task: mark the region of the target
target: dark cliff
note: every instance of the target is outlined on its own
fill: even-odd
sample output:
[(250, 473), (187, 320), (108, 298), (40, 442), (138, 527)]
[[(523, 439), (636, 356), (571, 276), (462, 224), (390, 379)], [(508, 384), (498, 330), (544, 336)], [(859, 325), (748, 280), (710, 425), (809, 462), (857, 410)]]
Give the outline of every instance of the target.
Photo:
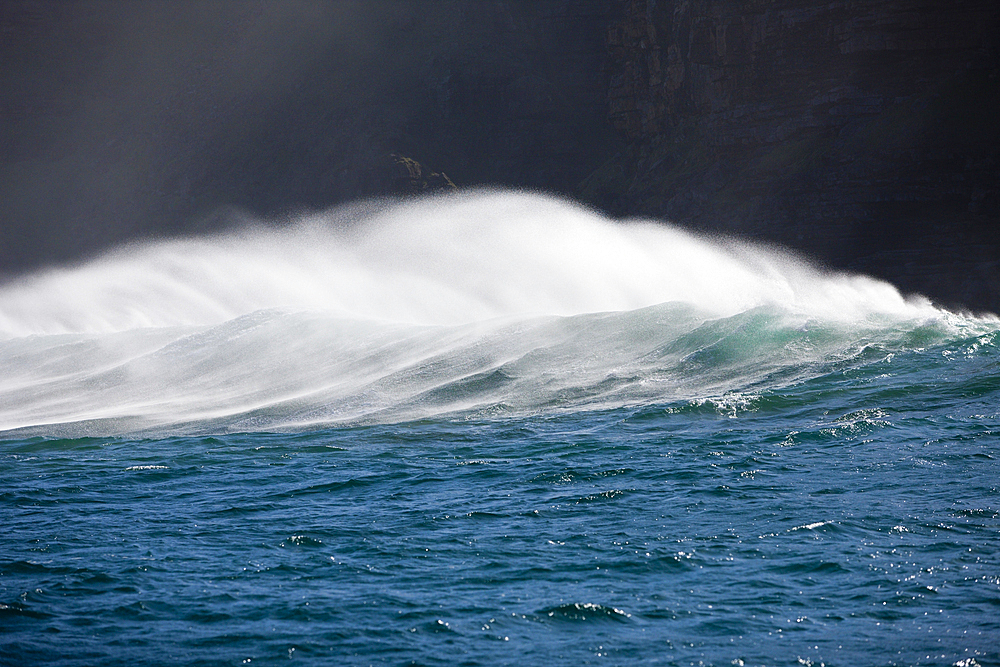
[[(131, 237), (183, 233), (225, 223), (215, 212), (229, 205), (266, 215), (322, 207), (364, 196), (426, 190), (424, 176), (444, 175), (456, 184), (539, 188), (573, 196), (618, 215), (642, 215), (671, 220), (703, 231), (730, 233), (789, 245), (838, 268), (870, 272), (951, 305), (1000, 311), (1000, 5), (993, 0), (954, 1), (674, 0), (422, 0), (315, 2), (301, 0), (171, 4), (150, 0), (128, 2), (11, 0), (0, 5), (0, 177), (0, 275), (77, 258)], [(421, 176), (400, 186), (400, 161), (392, 153), (420, 163)]]
[(990, 1), (951, 2), (860, 0), (821, 3), (804, 0), (750, 0), (737, 3), (714, 0), (628, 0), (618, 3), (608, 29), (609, 114), (628, 146), (584, 183), (584, 196), (608, 209), (672, 219), (704, 230), (729, 232), (790, 245), (840, 268), (860, 270), (890, 279), (905, 290), (920, 291), (944, 302), (1000, 311), (1000, 4)]

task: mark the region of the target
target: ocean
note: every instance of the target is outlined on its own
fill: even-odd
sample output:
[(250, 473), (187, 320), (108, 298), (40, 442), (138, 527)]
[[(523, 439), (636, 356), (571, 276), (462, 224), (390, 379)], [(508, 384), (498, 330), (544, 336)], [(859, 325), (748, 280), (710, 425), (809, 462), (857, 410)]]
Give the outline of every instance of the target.
[(135, 243), (74, 266), (48, 269), (0, 287), (0, 665), (368, 665), (1000, 665), (1000, 318), (947, 311), (871, 278), (827, 272), (786, 251), (728, 239), (699, 237), (661, 222), (611, 220), (571, 202), (535, 193), (484, 191), (404, 202), (372, 202), (291, 217), (281, 226), (248, 223), (223, 234)]

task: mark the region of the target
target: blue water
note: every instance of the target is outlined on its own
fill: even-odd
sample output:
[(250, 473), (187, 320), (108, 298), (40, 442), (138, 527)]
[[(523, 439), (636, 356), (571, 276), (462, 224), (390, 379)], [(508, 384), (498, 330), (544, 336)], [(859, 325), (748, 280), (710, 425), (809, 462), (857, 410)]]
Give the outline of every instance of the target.
[(46, 273), (0, 288), (0, 664), (327, 664), (1000, 665), (1000, 320), (945, 312), (870, 279), (825, 274), (778, 251), (696, 239), (669, 227), (613, 223), (564, 202), (534, 195), (490, 193), (414, 204), (328, 212), (290, 229), (132, 247), (82, 266)]

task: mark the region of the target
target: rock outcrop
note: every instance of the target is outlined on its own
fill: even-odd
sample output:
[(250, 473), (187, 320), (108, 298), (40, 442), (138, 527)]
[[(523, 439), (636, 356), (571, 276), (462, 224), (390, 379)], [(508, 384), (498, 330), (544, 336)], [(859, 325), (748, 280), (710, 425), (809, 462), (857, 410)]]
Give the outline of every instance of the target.
[(409, 196), (442, 192), (456, 191), (458, 186), (443, 172), (432, 172), (412, 158), (393, 153), (387, 156), (370, 174), (372, 190), (380, 194), (403, 196)]

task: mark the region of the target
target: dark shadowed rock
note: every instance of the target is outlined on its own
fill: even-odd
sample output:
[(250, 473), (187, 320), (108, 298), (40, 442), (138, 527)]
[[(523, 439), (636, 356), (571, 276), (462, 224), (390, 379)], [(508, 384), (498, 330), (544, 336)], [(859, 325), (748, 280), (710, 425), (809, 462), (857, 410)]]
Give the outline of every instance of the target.
[(415, 195), (446, 191), (457, 191), (456, 185), (443, 172), (431, 172), (423, 167), (420, 163), (410, 158), (394, 153), (386, 157), (372, 173), (372, 189), (380, 194), (405, 195)]
[(609, 116), (628, 146), (580, 185), (584, 198), (613, 211), (672, 219), (702, 230), (727, 232), (792, 245), (837, 267), (873, 273), (947, 303), (1000, 311), (1000, 209), (1000, 4), (987, 0), (947, 3), (922, 0), (817, 2), (809, 0), (684, 1), (620, 0), (607, 30)]

